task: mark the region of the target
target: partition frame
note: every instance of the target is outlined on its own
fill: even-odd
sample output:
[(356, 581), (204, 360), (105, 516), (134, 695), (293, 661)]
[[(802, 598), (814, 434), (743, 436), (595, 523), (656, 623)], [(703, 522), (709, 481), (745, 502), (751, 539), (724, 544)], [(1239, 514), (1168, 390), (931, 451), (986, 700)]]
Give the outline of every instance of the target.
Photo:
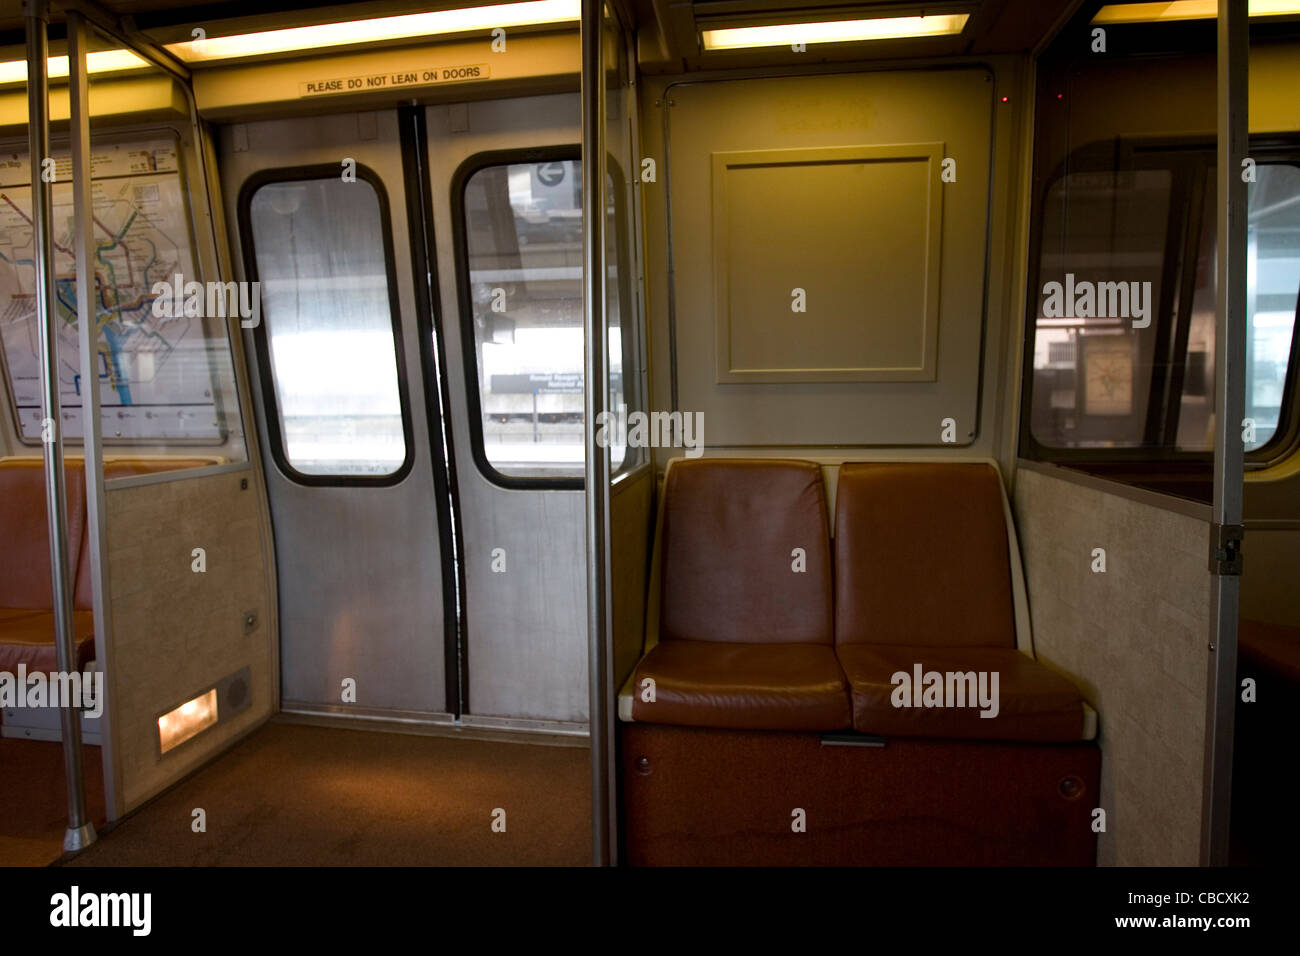
[(608, 444), (598, 441), (599, 423), (608, 403), (609, 387), (607, 303), (605, 297), (605, 239), (606, 91), (603, 0), (582, 0), (580, 33), (581, 55), (581, 125), (584, 325), (584, 425), (587, 586), (588, 674), (592, 828), (592, 862), (597, 867), (617, 864), (617, 782), (614, 747), (614, 711), (611, 644), (612, 624), (610, 557), (610, 457)]
[[(205, 229), (211, 241), (213, 265), (220, 272), (230, 273), (223, 226), (216, 212), (218, 206), (209, 165), (211, 157), (210, 141), (200, 120), (188, 67), (92, 0), (63, 0), (68, 27), (69, 51), (69, 120), (74, 167), (90, 171), (90, 131), (89, 84), (86, 58), (90, 30), (117, 42), (172, 78), (185, 95), (194, 142), (197, 198), (191, 196), (191, 213), (196, 236)], [(103, 470), (103, 440), (98, 396), (92, 388), (93, 406), (83, 402), (83, 446), (85, 450), (89, 546), (95, 624), (96, 660), (104, 672), (102, 753), (106, 818), (112, 824), (127, 812), (125, 782), (116, 762), (118, 724), (115, 713), (112, 688), (113, 629), (107, 541), (107, 490)], [(264, 546), (269, 546), (270, 530), (258, 443), (250, 440), (247, 414), (251, 399), (241, 348), (242, 338), (233, 333), (229, 318), (226, 330), (234, 376), (234, 395), (244, 447), (244, 461), (179, 472), (175, 475), (155, 475), (114, 480), (114, 488), (199, 478), (221, 473), (247, 471), (259, 494), (259, 515)], [(82, 257), (93, 250), (91, 211), (93, 182), (90, 175), (74, 175), (74, 206), (73, 231), (77, 239), (79, 311), (94, 290), (84, 285)], [(273, 675), (271, 713), (279, 711), (279, 641), (274, 629), (269, 637)], [(278, 620), (274, 559), (267, 564), (268, 621)], [(88, 356), (89, 322), (79, 324), (83, 381)], [(195, 264), (198, 270), (204, 269), (200, 252)], [(46, 4), (49, 0), (24, 0)], [(94, 414), (84, 419), (92, 406)]]
[(1201, 865), (1227, 866), (1229, 853), (1239, 605), (1244, 485), (1244, 445), (1241, 425), (1245, 404), (1247, 284), (1247, 187), (1242, 171), (1248, 148), (1248, 95), (1249, 45), (1247, 0), (1219, 0), (1217, 22), (1217, 162), (1216, 171), (1217, 239), (1215, 417), (1213, 474), (1214, 486), (1209, 548), (1211, 583), (1204, 766), (1203, 771)]

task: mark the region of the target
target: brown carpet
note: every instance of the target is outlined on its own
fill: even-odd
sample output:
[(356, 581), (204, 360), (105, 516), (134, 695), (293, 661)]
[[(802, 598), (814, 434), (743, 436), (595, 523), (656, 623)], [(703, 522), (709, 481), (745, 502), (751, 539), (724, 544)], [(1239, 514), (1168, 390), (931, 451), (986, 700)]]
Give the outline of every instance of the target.
[[(46, 866), (60, 857), (67, 823), (67, 802), (62, 743), (0, 737), (0, 866)], [(105, 817), (100, 747), (87, 745), (82, 748), (87, 791), (87, 807), (91, 821), (99, 828), (103, 825)]]
[[(69, 864), (74, 866), (351, 865), (586, 865), (590, 859), (590, 804), (588, 750), (584, 749), (447, 737), (419, 736), (270, 723), (218, 760), (136, 812)], [(207, 833), (191, 832), (193, 808), (206, 810)], [(493, 811), (505, 810), (506, 833), (492, 832)]]

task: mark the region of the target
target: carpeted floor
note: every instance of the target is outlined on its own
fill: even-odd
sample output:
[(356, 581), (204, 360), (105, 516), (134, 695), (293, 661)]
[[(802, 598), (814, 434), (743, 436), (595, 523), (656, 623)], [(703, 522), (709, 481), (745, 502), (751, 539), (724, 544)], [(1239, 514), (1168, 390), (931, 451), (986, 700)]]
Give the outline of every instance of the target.
[[(211, 765), (131, 815), (68, 866), (241, 865), (464, 865), (586, 865), (590, 859), (590, 799), (587, 749), (430, 736), (418, 736), (270, 723)], [(192, 832), (193, 809), (206, 810), (207, 833)], [(496, 809), (505, 810), (505, 832), (492, 831), (493, 816)]]
[[(0, 737), (0, 866), (45, 866), (60, 858), (67, 822), (67, 802), (62, 743)], [(82, 750), (87, 792), (87, 807), (91, 821), (99, 828), (104, 822), (104, 805), (102, 767), (99, 746), (85, 745)]]

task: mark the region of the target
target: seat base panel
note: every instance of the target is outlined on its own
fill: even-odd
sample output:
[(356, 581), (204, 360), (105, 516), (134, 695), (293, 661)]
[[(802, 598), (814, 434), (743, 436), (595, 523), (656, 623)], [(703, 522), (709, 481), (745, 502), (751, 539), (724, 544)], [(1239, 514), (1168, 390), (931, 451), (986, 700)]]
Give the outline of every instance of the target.
[[(1093, 866), (1096, 859), (1096, 835), (1092, 829), (1092, 811), (1099, 803), (1100, 751), (1095, 743), (1045, 744), (889, 738), (880, 746), (823, 746), (820, 733), (724, 730), (633, 723), (620, 725), (620, 758), (623, 770), (622, 805), (626, 861), (632, 865)], [(804, 810), (806, 832), (794, 832), (795, 810)]]

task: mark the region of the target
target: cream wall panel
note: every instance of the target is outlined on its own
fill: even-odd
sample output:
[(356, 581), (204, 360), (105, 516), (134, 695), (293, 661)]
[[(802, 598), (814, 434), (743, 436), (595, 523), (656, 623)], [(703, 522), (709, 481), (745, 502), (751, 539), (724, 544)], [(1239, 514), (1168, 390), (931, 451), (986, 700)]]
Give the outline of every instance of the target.
[[(916, 70), (678, 84), (667, 90), (670, 169), (677, 364), (679, 410), (704, 413), (706, 443), (712, 447), (849, 445), (940, 446), (941, 419), (955, 418), (957, 445), (968, 446), (977, 435), (991, 170), (990, 159), (995, 84), (987, 67), (940, 71)], [(714, 157), (718, 154), (772, 150), (833, 150), (907, 146), (938, 143), (957, 163), (956, 182), (933, 184), (942, 191), (937, 340), (934, 381), (719, 382), (716, 327), (720, 295), (714, 279)], [(846, 200), (842, 195), (821, 196), (805, 205), (802, 222), (784, 231), (769, 223), (761, 235), (745, 236), (747, 246), (768, 245), (765, 257), (752, 263), (750, 272), (834, 250), (849, 263), (857, 247), (863, 273), (875, 275), (872, 250), (897, 228), (898, 204), (872, 194), (872, 219), (847, 231), (824, 217), (827, 204)], [(836, 290), (821, 297), (809, 287), (809, 313), (824, 309), (830, 321), (790, 312), (791, 290), (783, 287), (780, 305), (788, 321), (777, 342), (801, 341), (788, 355), (792, 363), (806, 364), (809, 357), (854, 357), (862, 343), (852, 337), (856, 319), (866, 308), (849, 289), (859, 277), (843, 275)], [(892, 275), (872, 281), (871, 300), (880, 304), (902, 295), (910, 277)], [(766, 337), (759, 361), (775, 361), (772, 320), (759, 316), (755, 334)], [(656, 308), (654, 336), (667, 335), (666, 316)], [(811, 251), (799, 239), (811, 228), (821, 238)], [(760, 291), (771, 276), (754, 274), (748, 278)], [(862, 229), (878, 237), (871, 243), (860, 242)], [(656, 370), (656, 391), (662, 395), (663, 371)], [(790, 284), (807, 288), (817, 276)]]
[[(712, 200), (717, 382), (787, 382), (934, 381), (942, 220), (941, 143), (900, 146), (726, 152), (713, 154)], [(894, 224), (888, 232), (878, 229), (882, 221)], [(797, 288), (805, 301), (794, 301)]]
[[(1028, 590), (1037, 659), (1075, 680), (1098, 713), (1103, 757), (1099, 806), (1107, 811), (1108, 831), (1099, 837), (1099, 864), (1193, 866), (1198, 864), (1211, 579), (1207, 565), (1207, 522), (1023, 468), (1017, 472), (1014, 501)], [(1093, 548), (1106, 549), (1106, 573), (1091, 571)]]
[[(113, 620), (112, 700), (116, 713), (122, 791), (127, 812), (190, 772), (272, 713), (274, 680), (267, 569), (270, 544), (262, 536), (256, 492), (249, 471), (111, 489), (108, 493), (108, 542)], [(246, 666), (251, 670), (252, 703), (248, 709), (160, 758), (158, 752), (156, 716)], [(192, 571), (192, 549), (205, 548), (207, 570), (203, 574)], [(242, 614), (254, 610), (260, 623), (251, 634), (243, 634)]]

